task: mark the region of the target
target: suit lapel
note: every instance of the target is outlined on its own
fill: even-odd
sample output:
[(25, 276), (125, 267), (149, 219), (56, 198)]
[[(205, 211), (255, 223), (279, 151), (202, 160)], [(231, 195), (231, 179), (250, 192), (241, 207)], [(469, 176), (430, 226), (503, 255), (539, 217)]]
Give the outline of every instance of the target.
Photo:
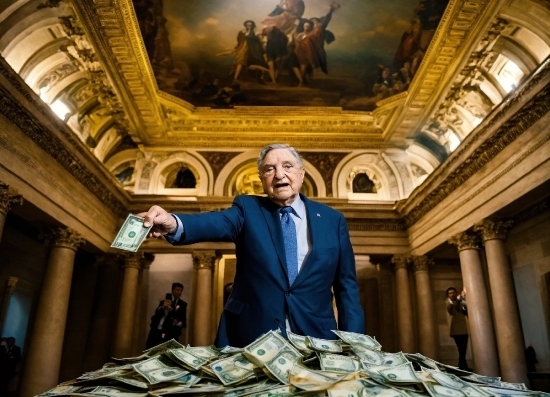
[(265, 199), (261, 205), (261, 209), (267, 224), (273, 244), (278, 256), (279, 262), (288, 280), (285, 252), (284, 249), (284, 242), (282, 234), (282, 229), (280, 219), (280, 215), (278, 210), (280, 207), (273, 203), (269, 199)]

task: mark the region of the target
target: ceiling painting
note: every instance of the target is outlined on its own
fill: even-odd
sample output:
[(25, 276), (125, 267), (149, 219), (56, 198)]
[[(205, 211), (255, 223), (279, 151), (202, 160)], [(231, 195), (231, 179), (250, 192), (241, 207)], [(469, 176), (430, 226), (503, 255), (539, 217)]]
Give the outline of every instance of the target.
[(374, 110), (377, 102), (406, 90), (414, 77), (447, 5), (448, 0), (423, 0), (419, 2), (406, 0), (367, 2), (363, 0), (320, 1), (306, 0), (257, 1), (247, 0), (132, 0), (148, 57), (153, 68), (159, 89), (197, 106), (224, 108), (240, 105), (253, 106), (338, 106), (351, 110)]

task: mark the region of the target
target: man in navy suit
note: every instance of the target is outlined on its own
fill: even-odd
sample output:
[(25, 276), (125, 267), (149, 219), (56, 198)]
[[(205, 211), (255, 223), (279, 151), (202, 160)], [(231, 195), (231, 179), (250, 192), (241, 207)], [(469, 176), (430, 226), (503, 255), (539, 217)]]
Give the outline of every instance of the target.
[[(327, 206), (310, 200), (299, 193), (305, 173), (301, 157), (294, 148), (278, 143), (263, 148), (258, 160), (259, 175), (267, 197), (251, 196), (237, 196), (231, 208), (223, 211), (189, 215), (171, 214), (155, 205), (146, 213), (138, 214), (145, 218), (144, 227), (153, 224), (149, 237), (164, 235), (173, 244), (190, 244), (203, 241), (220, 242), (234, 242), (236, 247), (237, 267), (233, 288), (222, 315), (215, 344), (220, 347), (227, 346), (244, 347), (269, 330), (279, 329), (285, 334), (287, 329), (297, 334), (335, 340), (334, 329), (364, 333), (364, 317), (359, 298), (354, 256), (345, 219), (341, 213)], [(335, 319), (332, 304), (333, 293), (338, 311), (338, 327)]]

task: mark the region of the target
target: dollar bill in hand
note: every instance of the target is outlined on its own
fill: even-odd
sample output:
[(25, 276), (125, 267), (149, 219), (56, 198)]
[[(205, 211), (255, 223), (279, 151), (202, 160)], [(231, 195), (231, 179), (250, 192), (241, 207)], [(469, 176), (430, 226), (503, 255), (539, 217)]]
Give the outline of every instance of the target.
[(117, 235), (111, 246), (112, 247), (133, 252), (137, 251), (151, 229), (152, 225), (148, 228), (143, 226), (144, 222), (144, 218), (143, 218), (130, 214), (125, 221)]

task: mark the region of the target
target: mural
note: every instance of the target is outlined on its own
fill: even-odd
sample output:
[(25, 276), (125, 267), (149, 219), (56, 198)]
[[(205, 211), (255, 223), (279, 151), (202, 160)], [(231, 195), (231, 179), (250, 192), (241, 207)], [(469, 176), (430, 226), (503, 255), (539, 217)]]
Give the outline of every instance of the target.
[(226, 108), (238, 105), (255, 106), (341, 106), (346, 109), (373, 110), (377, 102), (407, 89), (419, 66), (447, 5), (448, 0), (424, 0), (411, 4), (410, 0), (381, 1), (347, 0), (281, 0), (277, 2), (262, 0), (132, 0), (146, 49), (160, 89), (195, 105)]

